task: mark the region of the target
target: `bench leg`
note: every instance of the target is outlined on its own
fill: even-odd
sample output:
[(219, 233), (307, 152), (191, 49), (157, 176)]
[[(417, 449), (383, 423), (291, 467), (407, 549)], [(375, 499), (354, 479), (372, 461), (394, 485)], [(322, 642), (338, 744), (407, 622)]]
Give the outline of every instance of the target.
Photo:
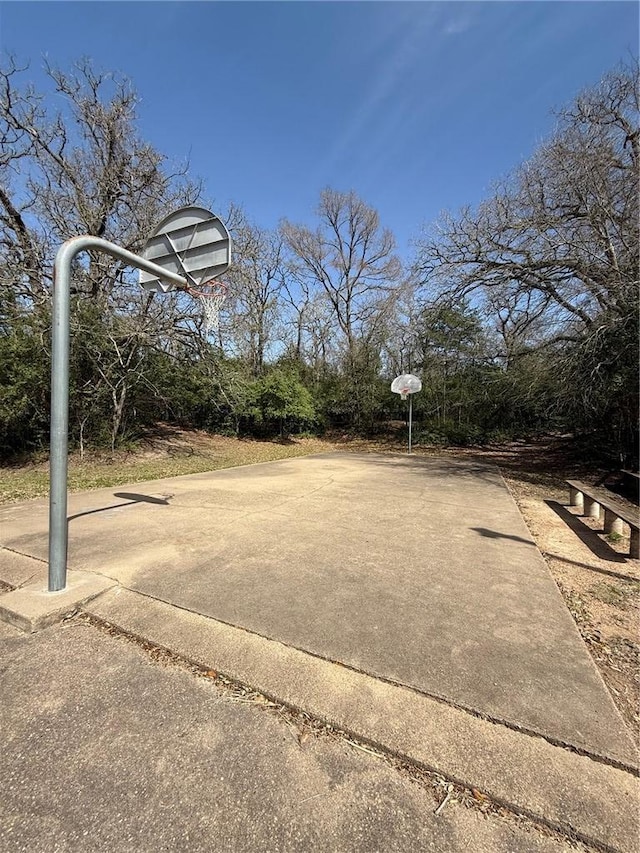
[(629, 557), (636, 559), (640, 559), (640, 531), (636, 528), (631, 528), (630, 548), (630, 552)]
[(623, 531), (623, 524), (621, 519), (613, 512), (605, 508), (604, 513), (604, 533), (616, 533), (621, 534)]
[(574, 487), (570, 487), (570, 505), (582, 508), (583, 506), (583, 493)]
[(600, 515), (600, 507), (599, 503), (595, 500), (587, 496), (584, 496), (584, 514), (589, 517), (599, 519)]

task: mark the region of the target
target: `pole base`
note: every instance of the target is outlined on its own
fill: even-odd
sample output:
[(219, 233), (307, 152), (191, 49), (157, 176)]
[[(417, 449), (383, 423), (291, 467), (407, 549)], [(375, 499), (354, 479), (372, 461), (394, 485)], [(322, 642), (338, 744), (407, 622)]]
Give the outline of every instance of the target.
[(114, 586), (116, 582), (108, 578), (88, 572), (69, 572), (66, 589), (56, 592), (49, 592), (44, 581), (38, 581), (12, 591), (0, 596), (0, 619), (28, 633), (33, 633), (61, 621), (83, 604), (99, 595), (106, 590)]

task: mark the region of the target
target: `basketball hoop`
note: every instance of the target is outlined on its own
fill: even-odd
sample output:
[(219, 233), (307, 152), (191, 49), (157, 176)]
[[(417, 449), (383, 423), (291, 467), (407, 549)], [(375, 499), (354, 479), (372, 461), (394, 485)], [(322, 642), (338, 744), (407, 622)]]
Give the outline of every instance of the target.
[(206, 337), (218, 331), (219, 327), (219, 315), (221, 307), (225, 300), (228, 294), (228, 288), (224, 283), (213, 280), (208, 281), (196, 287), (190, 285), (185, 288), (186, 292), (194, 298), (200, 300), (203, 318), (203, 332)]
[(412, 443), (412, 395), (422, 390), (422, 382), (418, 377), (412, 374), (403, 374), (396, 377), (391, 384), (391, 391), (400, 395), (401, 400), (406, 401), (409, 397), (409, 426), (408, 449), (409, 454), (411, 453)]

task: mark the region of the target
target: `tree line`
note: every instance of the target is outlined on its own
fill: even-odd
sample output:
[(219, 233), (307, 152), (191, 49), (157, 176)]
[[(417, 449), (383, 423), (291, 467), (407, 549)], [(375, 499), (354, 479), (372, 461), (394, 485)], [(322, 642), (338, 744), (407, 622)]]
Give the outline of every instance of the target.
[[(131, 269), (101, 254), (81, 256), (73, 269), (70, 428), (75, 446), (119, 446), (159, 420), (232, 434), (269, 436), (337, 429), (370, 434), (400, 426), (406, 407), (388, 388), (398, 372), (418, 373), (424, 389), (413, 401), (417, 441), (465, 444), (556, 430), (582, 435), (603, 453), (637, 466), (638, 428), (638, 194), (639, 142), (637, 65), (620, 65), (558, 112), (555, 132), (516, 171), (500, 180), (480, 206), (447, 214), (416, 237), (413, 260), (402, 263), (391, 231), (382, 225), (378, 212), (352, 191), (322, 190), (312, 226), (283, 219), (276, 230), (261, 227), (237, 204), (219, 212), (233, 236), (234, 254), (225, 280), (230, 289), (216, 337), (204, 336), (198, 304), (184, 293), (154, 294), (140, 290)], [(28, 69), (9, 58), (0, 72), (0, 454), (4, 459), (48, 445), (51, 302), (54, 254), (70, 236), (90, 233), (138, 253), (155, 224), (171, 209), (190, 203), (216, 207), (185, 164), (177, 168), (138, 135), (134, 87), (118, 75), (100, 73), (86, 60), (66, 71), (46, 66), (50, 90), (40, 92), (28, 83)]]

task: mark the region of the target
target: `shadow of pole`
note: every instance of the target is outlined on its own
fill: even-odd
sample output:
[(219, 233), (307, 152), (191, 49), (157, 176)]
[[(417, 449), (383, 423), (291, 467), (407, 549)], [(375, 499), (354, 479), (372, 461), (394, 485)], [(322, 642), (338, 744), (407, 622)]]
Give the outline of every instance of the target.
[(535, 542), (515, 535), (505, 534), (485, 528), (477, 527), (473, 527), (468, 529), (470, 529), (484, 537), (496, 539), (506, 539), (524, 543), (531, 546), (535, 546)]
[(169, 506), (169, 498), (158, 498), (151, 496), (132, 493), (114, 493), (114, 497), (121, 498), (125, 498), (124, 502), (81, 512), (67, 517), (67, 523), (81, 517), (139, 503), (146, 503)]

